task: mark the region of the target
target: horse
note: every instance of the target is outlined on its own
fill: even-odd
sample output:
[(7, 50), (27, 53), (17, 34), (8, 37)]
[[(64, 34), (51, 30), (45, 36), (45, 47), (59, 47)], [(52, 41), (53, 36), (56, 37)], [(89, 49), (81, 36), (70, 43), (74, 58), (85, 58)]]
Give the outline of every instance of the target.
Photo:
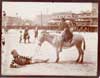
[(29, 44), (30, 43), (30, 39), (29, 41), (30, 37), (28, 31), (25, 31), (23, 36), (24, 42), (25, 44), (27, 39)]
[[(83, 59), (84, 59), (84, 51), (86, 46), (85, 44), (85, 40), (83, 36), (78, 34), (73, 34), (73, 38), (72, 38), (72, 41), (69, 43), (68, 42), (65, 42), (62, 48), (62, 50), (63, 48), (71, 48), (72, 46), (76, 46), (77, 49), (79, 54), (77, 59), (76, 59), (76, 63), (81, 63), (82, 64), (83, 63)], [(40, 47), (43, 44), (44, 41), (46, 41), (49, 42), (51, 45), (55, 47), (57, 53), (56, 53), (57, 58), (56, 58), (56, 63), (58, 63), (59, 62), (59, 54), (61, 51), (60, 51), (60, 45), (61, 45), (62, 41), (61, 41), (62, 39), (61, 39), (62, 38), (61, 35), (53, 35), (48, 32), (45, 31), (41, 32), (41, 35), (39, 39), (39, 43), (38, 44)], [(83, 46), (82, 46), (83, 43)], [(83, 47), (83, 48), (82, 48)]]

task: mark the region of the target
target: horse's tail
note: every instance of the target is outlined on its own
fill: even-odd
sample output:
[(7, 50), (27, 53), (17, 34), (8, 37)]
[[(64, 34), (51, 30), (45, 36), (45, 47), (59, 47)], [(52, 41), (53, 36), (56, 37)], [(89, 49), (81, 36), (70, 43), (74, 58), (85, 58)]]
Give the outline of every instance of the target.
[(83, 50), (87, 49), (86, 48), (85, 39), (83, 39)]

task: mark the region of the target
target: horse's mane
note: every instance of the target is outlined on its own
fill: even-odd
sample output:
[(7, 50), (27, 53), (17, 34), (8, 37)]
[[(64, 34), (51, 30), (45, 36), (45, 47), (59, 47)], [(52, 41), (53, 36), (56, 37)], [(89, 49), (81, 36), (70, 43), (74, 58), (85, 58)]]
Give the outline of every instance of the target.
[(51, 33), (46, 31), (42, 31), (41, 34), (46, 36), (47, 37), (58, 39), (61, 39), (61, 34), (55, 33)]

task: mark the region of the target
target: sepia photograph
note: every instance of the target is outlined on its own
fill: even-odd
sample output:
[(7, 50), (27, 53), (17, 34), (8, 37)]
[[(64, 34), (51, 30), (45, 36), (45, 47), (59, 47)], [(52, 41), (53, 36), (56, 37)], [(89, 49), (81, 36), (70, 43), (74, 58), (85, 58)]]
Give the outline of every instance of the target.
[(2, 36), (1, 43), (1, 75), (4, 76), (18, 76), (22, 75), (27, 76), (29, 75), (34, 76), (97, 76), (98, 68), (98, 3), (94, 3), (90, 2), (87, 3), (83, 2), (8, 2), (2, 1), (2, 31), (1, 38)]

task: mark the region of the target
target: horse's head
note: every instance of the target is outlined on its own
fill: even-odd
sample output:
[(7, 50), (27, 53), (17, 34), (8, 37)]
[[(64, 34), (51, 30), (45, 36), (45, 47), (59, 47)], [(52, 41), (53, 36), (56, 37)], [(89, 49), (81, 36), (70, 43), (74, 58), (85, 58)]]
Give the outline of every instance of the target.
[(39, 38), (39, 42), (38, 45), (41, 46), (44, 41), (46, 41), (47, 38), (49, 34), (47, 31), (42, 31)]

